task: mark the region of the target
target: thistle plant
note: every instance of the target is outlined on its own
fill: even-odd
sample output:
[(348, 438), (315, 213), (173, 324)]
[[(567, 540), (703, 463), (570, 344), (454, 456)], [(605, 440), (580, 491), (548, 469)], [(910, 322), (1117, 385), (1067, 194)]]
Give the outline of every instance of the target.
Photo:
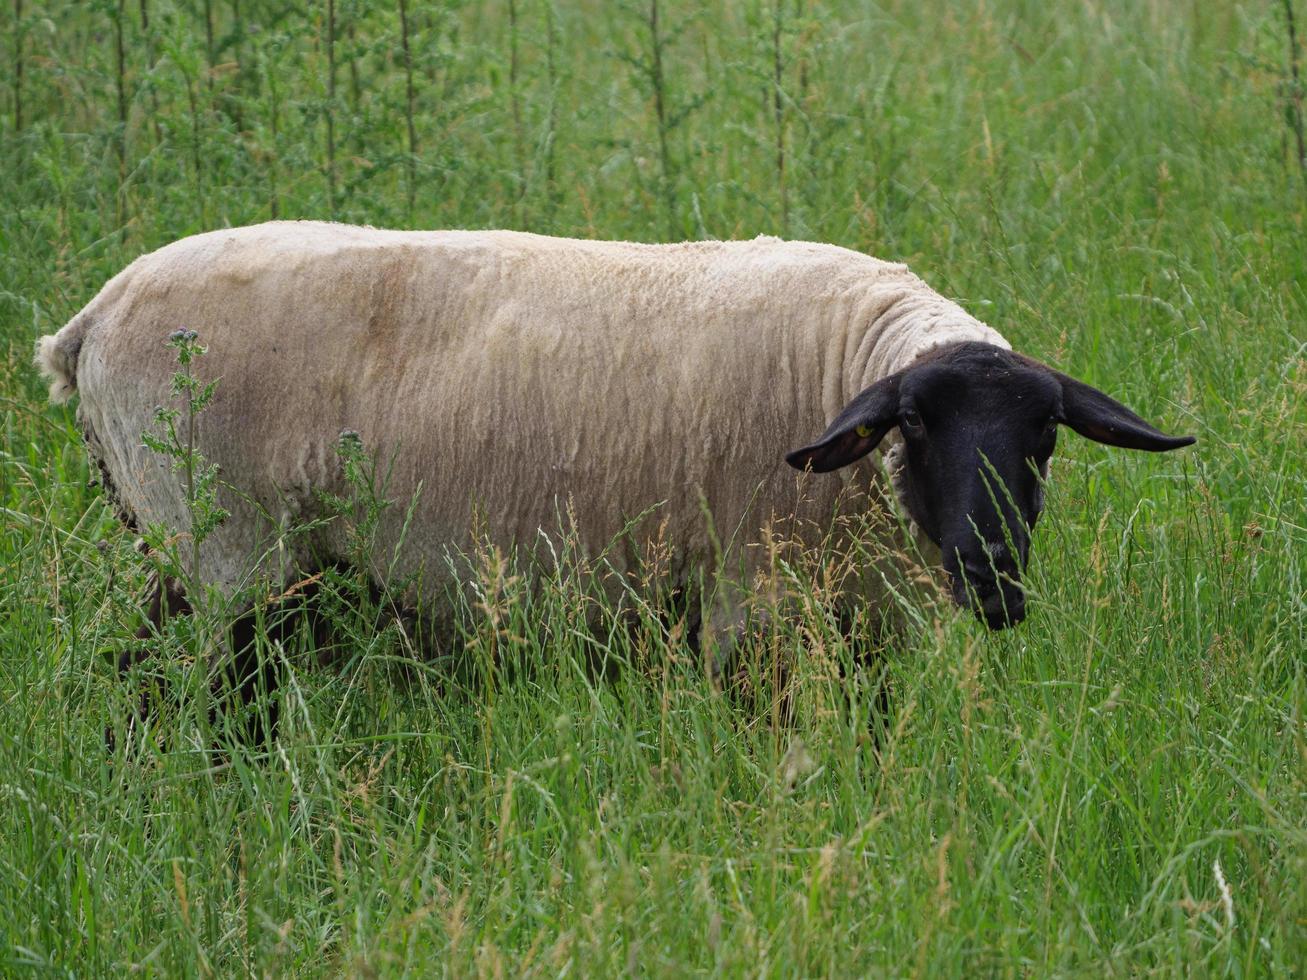
[(395, 458), (386, 466), (379, 465), (357, 431), (346, 429), (339, 433), (335, 447), (343, 478), (343, 494), (319, 490), (316, 495), (326, 522), (341, 521), (345, 527), (345, 560), (343, 570), (326, 570), (327, 593), (335, 593), (346, 601), (328, 616), (343, 634), (365, 637), (381, 629), (387, 607), (397, 614), (399, 605), (395, 597), (403, 592), (404, 584), (394, 581), (393, 571), (417, 501), (416, 495), (410, 502), (388, 564), (378, 561), (382, 518), (395, 502), (386, 497)]
[[(182, 399), (181, 407), (156, 407), (154, 419), (162, 434), (143, 432), (143, 442), (148, 449), (170, 459), (173, 471), (182, 475), (185, 495), (185, 505), (190, 518), (189, 546), (186, 561), (176, 562), (194, 607), (198, 610), (203, 599), (199, 566), (201, 544), (229, 515), (217, 502), (218, 466), (208, 463), (196, 446), (197, 416), (212, 402), (218, 380), (201, 381), (194, 372), (195, 360), (207, 353), (194, 330), (177, 329), (169, 335), (167, 344), (176, 351), (179, 370), (172, 375), (171, 394)], [(165, 546), (160, 549), (166, 554), (170, 549)]]
[(365, 568), (383, 513), (392, 504), (385, 496), (390, 475), (389, 471), (381, 472), (358, 432), (346, 428), (337, 437), (336, 449), (351, 496), (342, 496), (323, 491), (318, 496), (330, 513), (341, 516), (349, 522), (349, 537), (351, 557)]

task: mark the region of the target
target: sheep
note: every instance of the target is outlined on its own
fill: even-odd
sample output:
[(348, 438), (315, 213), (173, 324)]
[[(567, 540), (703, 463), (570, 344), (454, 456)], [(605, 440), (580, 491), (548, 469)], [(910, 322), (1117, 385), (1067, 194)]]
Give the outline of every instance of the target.
[[(197, 421), (197, 448), (220, 469), (227, 520), (202, 542), (199, 579), (231, 597), (257, 580), (275, 589), (344, 555), (348, 531), (339, 520), (292, 539), (285, 529), (321, 517), (322, 495), (347, 492), (336, 447), (341, 431), (354, 431), (377, 458), (394, 461), (388, 496), (415, 504), (399, 558), (405, 508), (391, 508), (378, 528), (374, 574), (423, 575), (428, 591), (449, 573), (448, 552), (471, 548), (475, 512), (496, 544), (526, 546), (560, 530), (560, 513), (583, 550), (598, 551), (623, 534), (633, 543), (663, 524), (681, 581), (716, 560), (743, 591), (760, 561), (759, 531), (773, 516), (790, 519), (800, 535), (829, 532), (850, 508), (873, 506), (886, 485), (948, 573), (955, 600), (997, 630), (1025, 617), (1021, 577), (1058, 424), (1108, 445), (1155, 451), (1190, 445), (1193, 438), (1166, 436), (1110, 397), (1011, 350), (1005, 338), (899, 265), (835, 246), (770, 238), (661, 245), (563, 239), (509, 231), (403, 232), (309, 221), (275, 222), (190, 236), (135, 260), (57, 333), (39, 340), (37, 360), (57, 404), (79, 393), (78, 419), (107, 491), (127, 524), (187, 531), (190, 519), (179, 477), (142, 443), (177, 365), (163, 340), (178, 327), (196, 331), (209, 350), (200, 367), (219, 382), (214, 400)], [(707, 514), (730, 554), (716, 557)], [(869, 456), (890, 435), (880, 466)]]

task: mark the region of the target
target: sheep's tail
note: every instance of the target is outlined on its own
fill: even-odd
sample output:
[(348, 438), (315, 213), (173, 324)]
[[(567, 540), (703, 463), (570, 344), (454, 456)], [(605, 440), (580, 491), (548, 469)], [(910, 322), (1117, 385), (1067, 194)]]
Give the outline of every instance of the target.
[(49, 398), (52, 404), (61, 404), (67, 402), (77, 389), (77, 366), (85, 335), (91, 321), (84, 309), (55, 334), (40, 338), (36, 347), (35, 364), (42, 375), (49, 383)]

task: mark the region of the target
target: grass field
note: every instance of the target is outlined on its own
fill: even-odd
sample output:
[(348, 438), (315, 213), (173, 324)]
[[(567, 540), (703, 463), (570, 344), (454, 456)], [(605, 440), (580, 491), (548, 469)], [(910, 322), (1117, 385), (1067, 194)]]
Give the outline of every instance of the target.
[[(13, 0), (0, 27), (0, 507), (0, 973), (208, 975), (460, 974), (1299, 975), (1307, 955), (1307, 161), (1299, 157), (1304, 84), (1294, 79), (1286, 13), (1307, 14), (1284, 3), (765, 0), (734, 4), (513, 0), (506, 3), (224, 0)], [(1168, 430), (1198, 434), (1193, 450), (1146, 457), (1063, 437), (1035, 547), (1033, 614), (1021, 628), (996, 635), (940, 602), (886, 653), (887, 731), (869, 738), (870, 685), (844, 699), (834, 663), (855, 653), (816, 614), (752, 652), (791, 662), (792, 725), (718, 694), (673, 631), (589, 629), (581, 584), (562, 580), (529, 595), (505, 582), (470, 597), (461, 624), (465, 663), (408, 664), (402, 631), (341, 579), (331, 591), (346, 656), (321, 667), (305, 634), (288, 643), (281, 734), (273, 749), (209, 754), (204, 709), (184, 701), (165, 738), (132, 741), (121, 725), (135, 697), (107, 659), (133, 632), (148, 568), (89, 480), (72, 408), (47, 408), (30, 353), (134, 256), (189, 233), (275, 217), (327, 217), (394, 227), (502, 227), (587, 237), (658, 240), (774, 234), (832, 242), (904, 261), (1028, 352), (1113, 393)], [(159, 639), (175, 678), (194, 681), (203, 625)], [(587, 668), (597, 653), (626, 667), (603, 679)]]

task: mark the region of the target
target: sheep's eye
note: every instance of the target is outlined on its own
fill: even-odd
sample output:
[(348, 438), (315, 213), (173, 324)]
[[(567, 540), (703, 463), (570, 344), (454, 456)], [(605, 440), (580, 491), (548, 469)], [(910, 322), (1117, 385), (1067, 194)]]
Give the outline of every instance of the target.
[(921, 417), (917, 411), (913, 409), (907, 409), (902, 414), (902, 426), (910, 430), (918, 431), (922, 429), (923, 425)]

